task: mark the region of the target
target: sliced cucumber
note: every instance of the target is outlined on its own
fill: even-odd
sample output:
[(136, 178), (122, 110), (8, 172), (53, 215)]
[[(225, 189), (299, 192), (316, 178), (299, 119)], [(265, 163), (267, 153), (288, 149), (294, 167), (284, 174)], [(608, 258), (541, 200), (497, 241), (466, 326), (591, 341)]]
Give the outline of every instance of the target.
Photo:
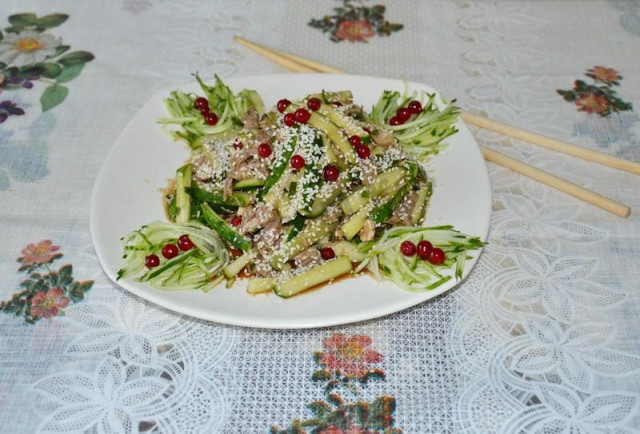
[(377, 223), (382, 223), (389, 219), (393, 214), (395, 210), (400, 204), (405, 197), (409, 193), (411, 186), (408, 184), (404, 184), (386, 201), (373, 209), (371, 213), (371, 218)]
[(176, 173), (176, 207), (178, 211), (175, 219), (176, 223), (185, 223), (190, 220), (191, 212), (191, 199), (190, 195), (187, 191), (187, 188), (191, 187), (191, 180), (192, 168), (191, 164), (186, 164), (178, 169)]
[(266, 181), (262, 179), (257, 178), (253, 177), (255, 178), (244, 179), (246, 180), (241, 180), (237, 182), (233, 185), (233, 189), (239, 190), (255, 188), (256, 187), (260, 187), (264, 186)]
[(372, 199), (396, 191), (402, 184), (403, 179), (407, 174), (407, 169), (400, 167), (394, 167), (384, 172), (379, 174), (370, 185), (361, 187), (342, 200), (340, 204), (343, 211), (346, 215), (351, 215), (358, 211)]
[(372, 206), (363, 206), (359, 211), (354, 214), (341, 226), (341, 230), (347, 240), (351, 240), (360, 230), (369, 216), (371, 212)]
[(342, 256), (316, 266), (301, 274), (293, 277), (278, 284), (274, 287), (274, 292), (281, 297), (287, 298), (300, 293), (316, 285), (329, 281), (352, 271), (352, 264), (348, 257)]
[(323, 131), (336, 146), (346, 161), (351, 164), (355, 163), (356, 159), (354, 150), (347, 138), (334, 123), (318, 113), (311, 113), (311, 116), (308, 122), (311, 126), (315, 127)]
[(193, 201), (203, 203), (207, 203), (214, 208), (217, 207), (247, 207), (251, 202), (249, 194), (242, 192), (234, 192), (226, 199), (223, 198), (223, 193), (219, 191), (208, 191), (201, 188), (194, 183), (193, 186), (186, 188), (186, 190), (192, 197)]
[(298, 138), (297, 134), (293, 134), (288, 142), (284, 146), (282, 156), (278, 159), (278, 163), (273, 167), (270, 175), (267, 179), (262, 189), (258, 194), (258, 195), (261, 200), (280, 179), (285, 172), (286, 168), (289, 167), (289, 162), (296, 147)]
[(224, 268), (223, 272), (225, 276), (229, 279), (233, 278), (239, 274), (245, 267), (251, 263), (254, 257), (254, 253), (251, 251), (247, 251), (242, 255), (237, 258), (226, 267)]
[(321, 219), (317, 219), (312, 221), (294, 238), (285, 244), (281, 250), (273, 255), (270, 261), (271, 266), (278, 270), (282, 269), (285, 263), (298, 254), (319, 241), (324, 237), (330, 234), (335, 228), (337, 224), (331, 224), (326, 222)]
[(270, 291), (274, 288), (276, 283), (276, 279), (271, 277), (266, 277), (264, 278), (251, 278), (248, 283), (247, 290), (248, 293), (255, 294)]
[(347, 241), (341, 241), (333, 243), (327, 245), (332, 248), (337, 256), (346, 256), (353, 262), (360, 262), (366, 259), (366, 255), (358, 250), (357, 245), (351, 242)]
[(252, 244), (251, 241), (235, 230), (229, 225), (208, 205), (205, 203), (201, 205), (202, 215), (206, 224), (217, 232), (220, 236), (223, 239), (232, 245), (244, 251), (250, 250)]
[(423, 218), (425, 214), (427, 207), (427, 203), (432, 193), (432, 186), (431, 182), (427, 182), (425, 185), (418, 190), (418, 194), (415, 206), (411, 212), (411, 219), (413, 225), (418, 225)]

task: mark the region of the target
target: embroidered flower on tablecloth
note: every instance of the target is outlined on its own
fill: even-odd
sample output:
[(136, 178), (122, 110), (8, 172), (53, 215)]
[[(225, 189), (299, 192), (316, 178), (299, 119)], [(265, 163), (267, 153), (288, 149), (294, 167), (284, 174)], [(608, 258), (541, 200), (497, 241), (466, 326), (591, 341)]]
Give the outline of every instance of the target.
[(384, 5), (377, 5), (369, 7), (363, 5), (355, 6), (353, 0), (343, 0), (343, 6), (334, 8), (335, 15), (326, 15), (320, 19), (310, 19), (309, 26), (331, 33), (330, 40), (334, 42), (340, 42), (346, 40), (352, 42), (365, 42), (376, 35), (381, 36), (389, 36), (392, 32), (396, 32), (405, 27), (401, 24), (391, 23), (385, 20), (384, 16), (386, 9)]
[(58, 252), (61, 247), (53, 245), (51, 240), (42, 240), (36, 244), (30, 243), (20, 252), (24, 255), (17, 260), (25, 266), (31, 266), (35, 264), (42, 264), (49, 263), (63, 255)]
[[(282, 430), (275, 426), (269, 431), (273, 434), (304, 434), (308, 433), (329, 434), (401, 434), (402, 430), (393, 426), (395, 422), (393, 416), (396, 406), (395, 397), (380, 396), (369, 402), (362, 399), (358, 385), (366, 385), (370, 379), (384, 380), (386, 374), (379, 368), (374, 368), (373, 364), (381, 363), (384, 359), (383, 355), (372, 349), (372, 338), (364, 335), (353, 335), (348, 337), (341, 333), (336, 333), (322, 340), (324, 351), (314, 352), (314, 361), (324, 369), (315, 371), (311, 377), (312, 381), (325, 382), (324, 393), (325, 400), (316, 400), (306, 405), (313, 414), (312, 418), (303, 420), (295, 419), (288, 428)], [(338, 393), (340, 389), (352, 395), (356, 401), (348, 400)]]
[(578, 108), (578, 110), (591, 114), (597, 114), (605, 118), (613, 113), (633, 110), (632, 105), (622, 100), (614, 89), (614, 86), (619, 86), (622, 79), (623, 78), (615, 69), (601, 66), (595, 66), (586, 71), (585, 75), (593, 80), (593, 83), (587, 83), (582, 80), (576, 80), (573, 89), (569, 90), (557, 90), (557, 93), (563, 97), (567, 102), (573, 102)]
[(25, 289), (14, 294), (10, 300), (0, 302), (0, 312), (11, 313), (15, 315), (22, 315), (27, 323), (33, 323), (43, 318), (50, 319), (61, 314), (71, 301), (75, 303), (84, 299), (84, 293), (93, 287), (93, 281), (89, 280), (81, 282), (75, 281), (73, 277), (73, 267), (69, 264), (63, 266), (57, 271), (51, 269), (52, 263), (64, 255), (59, 251), (60, 247), (53, 244), (51, 240), (43, 240), (36, 243), (31, 243), (21, 250), (22, 255), (17, 260), (21, 265), (17, 271), (27, 273), (28, 277), (19, 284)]
[(69, 303), (70, 299), (64, 295), (65, 293), (64, 289), (57, 287), (53, 287), (47, 293), (39, 292), (31, 299), (31, 315), (35, 318), (41, 317), (49, 319), (54, 316), (57, 316), (61, 308), (65, 308)]
[(21, 32), (5, 34), (4, 39), (0, 40), (0, 62), (7, 64), (11, 64), (20, 67), (41, 62), (54, 55), (58, 49), (62, 44), (61, 38), (31, 30), (26, 30)]
[(356, 335), (346, 338), (342, 333), (337, 333), (323, 340), (323, 347), (328, 351), (323, 353), (320, 357), (318, 363), (330, 371), (336, 371), (341, 375), (346, 377), (363, 378), (372, 370), (372, 364), (383, 362), (383, 355), (370, 348), (372, 341), (368, 336), (360, 335)]
[[(47, 84), (40, 98), (42, 111), (46, 111), (60, 104), (66, 99), (69, 89), (65, 84), (80, 75), (86, 63), (94, 59), (91, 53), (84, 51), (68, 52), (70, 46), (64, 45), (62, 39), (49, 33), (49, 30), (63, 24), (69, 17), (65, 14), (54, 14), (38, 17), (32, 13), (9, 15), (8, 20), (11, 26), (3, 28), (0, 34), (0, 83), (0, 93), (4, 91), (14, 91), (34, 88), (34, 83)], [(7, 107), (0, 107), (0, 123), (4, 122), (10, 115), (24, 115), (24, 111), (10, 100), (6, 100)]]

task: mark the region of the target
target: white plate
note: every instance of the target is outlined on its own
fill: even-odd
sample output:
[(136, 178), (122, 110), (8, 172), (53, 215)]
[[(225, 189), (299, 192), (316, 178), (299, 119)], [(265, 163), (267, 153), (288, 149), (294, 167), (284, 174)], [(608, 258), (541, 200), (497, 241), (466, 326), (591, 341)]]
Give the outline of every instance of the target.
[[(367, 275), (343, 281), (288, 299), (283, 299), (272, 294), (250, 295), (245, 292), (246, 282), (238, 282), (230, 290), (222, 286), (205, 294), (199, 291), (162, 292), (132, 280), (119, 280), (117, 284), (135, 294), (168, 309), (203, 319), (229, 324), (265, 328), (308, 328), (348, 323), (374, 318), (402, 310), (430, 299), (450, 289), (459, 283), (452, 280), (433, 291), (413, 293), (406, 292), (389, 282), (378, 284)], [(121, 237), (153, 220), (165, 220), (160, 191), (188, 156), (186, 144), (171, 141), (161, 130), (155, 119), (166, 116), (163, 100), (173, 88), (158, 93), (139, 111), (118, 139), (100, 170), (93, 193), (91, 207), (91, 234), (98, 258), (108, 277), (115, 282), (118, 269), (122, 266), (122, 252)], [(465, 233), (485, 239), (488, 232), (491, 208), (491, 190), (485, 163), (477, 144), (463, 121), (459, 120), (457, 125), (459, 132), (447, 140), (448, 148), (426, 167), (435, 182), (426, 222), (427, 226), (450, 224)], [(359, 76), (318, 74), (285, 74), (225, 79), (234, 92), (246, 88), (258, 90), (268, 108), (284, 97), (292, 100), (322, 90), (352, 90), (356, 102), (369, 109), (384, 89), (404, 90), (402, 81)], [(466, 278), (481, 252), (474, 251), (472, 260), (467, 261), (464, 273)], [(433, 92), (432, 87), (410, 82), (408, 88)], [(201, 92), (194, 81), (179, 88), (185, 91)]]

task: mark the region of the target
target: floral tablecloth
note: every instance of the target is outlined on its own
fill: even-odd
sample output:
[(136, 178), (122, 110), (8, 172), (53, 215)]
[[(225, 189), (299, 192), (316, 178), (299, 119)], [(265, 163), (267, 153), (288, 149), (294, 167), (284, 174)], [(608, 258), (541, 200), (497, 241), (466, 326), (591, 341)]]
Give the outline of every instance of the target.
[(309, 432), (320, 433), (492, 433), (607, 433), (640, 432), (640, 177), (556, 154), (485, 131), (475, 131), (479, 142), (632, 206), (634, 213), (623, 220), (496, 166), (490, 166), (494, 205), (489, 243), (471, 276), (454, 290), (428, 302), (391, 316), (342, 327), (302, 331), (270, 331), (227, 326), (183, 317), (154, 306), (114, 286), (101, 271), (90, 240), (88, 203), (96, 174), (114, 141), (137, 110), (159, 89), (189, 81), (193, 71), (225, 77), (283, 72), (279, 67), (232, 42), (235, 34), (363, 75), (405, 78), (430, 84), (469, 111), (624, 158), (640, 162), (640, 4), (634, 0), (500, 1), (318, 1), (180, 0), (47, 1), (3, 0), (0, 10), (0, 340), (0, 433), (134, 432), (199, 433)]

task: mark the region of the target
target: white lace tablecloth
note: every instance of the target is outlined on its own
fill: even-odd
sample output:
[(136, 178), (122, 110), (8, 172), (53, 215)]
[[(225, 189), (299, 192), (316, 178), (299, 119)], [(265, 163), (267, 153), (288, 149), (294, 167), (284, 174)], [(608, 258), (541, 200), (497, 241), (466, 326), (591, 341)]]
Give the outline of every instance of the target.
[[(5, 301), (0, 312), (0, 433), (142, 432), (185, 433), (264, 433), (273, 431), (340, 433), (384, 432), (389, 433), (609, 433), (640, 432), (640, 177), (552, 153), (484, 131), (475, 132), (479, 142), (630, 205), (635, 211), (624, 220), (496, 166), (490, 166), (494, 205), (489, 243), (471, 276), (454, 290), (421, 305), (390, 316), (344, 327), (303, 331), (268, 331), (226, 326), (179, 316), (138, 299), (108, 282), (96, 259), (88, 228), (90, 194), (98, 169), (113, 143), (135, 112), (159, 89), (189, 81), (193, 71), (226, 77), (284, 72), (281, 68), (232, 42), (235, 34), (359, 74), (409, 79), (430, 84), (471, 112), (635, 161), (640, 161), (640, 4), (635, 0), (543, 1), (279, 1), (115, 0), (107, 2), (3, 0), (0, 15), (0, 298)], [(370, 375), (352, 372), (341, 356), (350, 347)], [(361, 8), (355, 20), (349, 8)]]

